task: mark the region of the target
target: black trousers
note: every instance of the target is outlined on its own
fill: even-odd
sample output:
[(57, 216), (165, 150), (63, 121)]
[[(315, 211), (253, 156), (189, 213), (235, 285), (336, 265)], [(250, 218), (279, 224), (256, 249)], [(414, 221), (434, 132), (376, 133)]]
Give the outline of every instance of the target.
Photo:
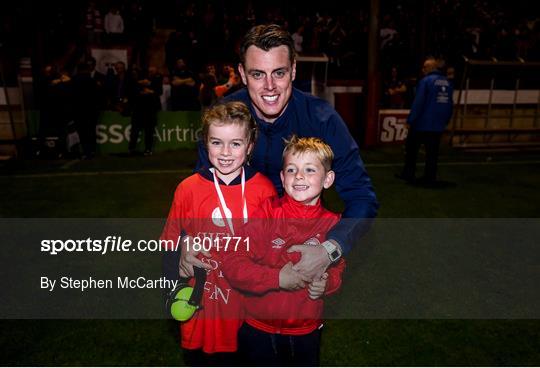
[(84, 114), (81, 114), (75, 118), (76, 125), (79, 135), (84, 155), (91, 155), (95, 154), (96, 150), (96, 128), (99, 115), (98, 111), (85, 111)]
[(405, 165), (402, 173), (402, 177), (408, 180), (414, 180), (415, 176), (417, 158), (419, 149), (422, 144), (424, 144), (426, 153), (426, 160), (423, 180), (427, 182), (436, 182), (438, 157), (440, 142), (442, 134), (441, 132), (420, 131), (409, 130), (406, 142), (406, 150)]
[(131, 120), (131, 126), (129, 146), (129, 151), (135, 151), (140, 131), (144, 129), (144, 137), (145, 151), (153, 151), (154, 130), (157, 122), (157, 115), (154, 113), (146, 114), (134, 113)]
[(277, 334), (271, 334), (258, 330), (246, 323), (244, 323), (240, 329), (238, 335), (239, 353), (245, 361), (244, 364), (248, 366), (320, 366), (319, 356), (320, 352), (320, 346), (321, 330), (317, 329), (309, 334), (306, 335), (296, 336)]

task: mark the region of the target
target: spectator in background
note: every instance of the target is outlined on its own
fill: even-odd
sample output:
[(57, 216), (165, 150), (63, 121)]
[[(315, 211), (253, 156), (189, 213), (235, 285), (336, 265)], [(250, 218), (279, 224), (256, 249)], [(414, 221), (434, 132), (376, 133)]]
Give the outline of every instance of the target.
[[(430, 187), (436, 184), (438, 154), (441, 136), (451, 118), (453, 106), (452, 95), (453, 89), (451, 84), (443, 73), (444, 61), (429, 57), (425, 60), (422, 71), (425, 76), (418, 83), (416, 93), (407, 121), (409, 130), (406, 142), (406, 152), (405, 163), (402, 173), (397, 175), (400, 179)], [(423, 178), (415, 180), (416, 162), (419, 149), (423, 143), (426, 149), (426, 162)]]
[(169, 73), (172, 74), (175, 68), (176, 63), (179, 58), (186, 60), (191, 60), (191, 47), (192, 49), (191, 41), (188, 35), (184, 31), (178, 30), (170, 33), (165, 45), (165, 55), (166, 63)]
[(292, 35), (292, 39), (293, 37), (295, 51), (298, 53), (302, 53), (303, 51), (303, 40), (304, 26), (302, 25), (297, 28), (297, 30)]
[(81, 63), (78, 67), (77, 73), (73, 78), (73, 88), (74, 116), (75, 126), (79, 134), (80, 142), (83, 150), (82, 159), (91, 158), (95, 155), (96, 149), (96, 127), (99, 114), (100, 100), (100, 89), (97, 80), (92, 77), (89, 63)]
[(343, 54), (344, 49), (343, 48), (347, 35), (347, 34), (341, 22), (341, 17), (331, 21), (329, 25), (328, 52), (330, 56), (331, 62), (335, 63), (339, 68), (341, 65), (341, 58)]
[(93, 57), (88, 57), (86, 61), (91, 78), (95, 81), (98, 89), (99, 97), (99, 101), (98, 108), (103, 110), (106, 106), (106, 76), (102, 73), (96, 70), (96, 59)]
[(150, 66), (146, 72), (138, 72), (142, 75), (133, 74), (134, 81), (133, 85), (134, 89), (132, 101), (132, 111), (131, 128), (129, 146), (129, 150), (131, 154), (136, 153), (137, 142), (140, 131), (144, 129), (144, 142), (145, 148), (144, 155), (151, 155), (153, 152), (153, 142), (154, 130), (157, 123), (157, 113), (161, 108), (160, 97), (162, 93), (163, 81), (162, 77), (158, 72), (156, 67)]
[(132, 48), (132, 53), (131, 62), (139, 65), (143, 68), (147, 68), (147, 50), (149, 46), (150, 39), (152, 32), (152, 22), (147, 9), (143, 7), (142, 3), (136, 1), (129, 4), (128, 10), (125, 16), (125, 31), (128, 41)]
[(91, 56), (90, 56), (86, 58), (86, 64), (88, 65), (88, 69), (91, 77), (96, 80), (96, 81), (99, 85), (103, 87), (105, 83), (105, 75), (97, 70), (96, 68), (97, 62), (95, 58)]
[(216, 68), (214, 64), (209, 64), (205, 67), (205, 71), (202, 75), (201, 80), (201, 84), (199, 92), (199, 99), (201, 106), (203, 109), (212, 105), (216, 102), (218, 98), (216, 94), (217, 81)]
[(87, 35), (87, 40), (89, 44), (100, 44), (103, 31), (103, 21), (102, 16), (100, 10), (96, 6), (95, 1), (90, 1), (86, 10), (85, 15), (85, 28)]
[(384, 83), (384, 106), (395, 109), (401, 109), (405, 107), (406, 95), (407, 91), (407, 87), (404, 81), (399, 78), (398, 71), (397, 67), (393, 66), (391, 69), (390, 76)]
[(200, 111), (199, 94), (199, 84), (198, 79), (195, 74), (188, 67), (186, 61), (182, 58), (178, 58), (171, 75), (171, 93), (170, 102), (172, 111)]
[(94, 11), (94, 39), (96, 44), (100, 45), (103, 43), (104, 25), (104, 19), (102, 14), (100, 10), (96, 8)]
[(111, 44), (115, 44), (123, 42), (124, 25), (124, 21), (122, 16), (119, 10), (116, 6), (111, 6), (109, 12), (105, 16), (104, 23), (105, 31), (107, 35), (107, 41)]
[(117, 61), (114, 65), (115, 66), (109, 65), (108, 70), (106, 78), (106, 85), (108, 101), (108, 108), (111, 110), (116, 111), (125, 116), (130, 115), (129, 106), (130, 91), (134, 90), (130, 87), (132, 82), (127, 73), (125, 63), (121, 61)]
[(394, 39), (398, 32), (396, 28), (395, 24), (392, 19), (388, 14), (386, 17), (385, 15), (383, 22), (383, 26), (380, 30), (381, 49), (384, 49), (390, 45), (391, 45)]
[(67, 124), (73, 119), (72, 102), (72, 82), (68, 72), (64, 70), (59, 72), (55, 64), (49, 64), (44, 69), (40, 85), (40, 95), (41, 99), (40, 108), (40, 123), (39, 134), (42, 140), (47, 137), (56, 137), (56, 148), (55, 156), (62, 157), (66, 152), (66, 146)]
[(232, 93), (242, 87), (240, 76), (236, 72), (234, 67), (230, 64), (224, 64), (223, 69), (223, 74), (226, 78), (222, 83), (218, 85), (214, 88), (217, 99), (227, 95)]

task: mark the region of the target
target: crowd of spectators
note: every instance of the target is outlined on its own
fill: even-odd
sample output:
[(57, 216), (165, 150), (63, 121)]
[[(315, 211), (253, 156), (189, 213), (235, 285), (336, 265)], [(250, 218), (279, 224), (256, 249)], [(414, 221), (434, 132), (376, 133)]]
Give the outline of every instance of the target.
[[(206, 106), (229, 90), (239, 87), (239, 79), (230, 66), (236, 66), (238, 45), (243, 34), (252, 26), (259, 23), (279, 23), (293, 34), (296, 50), (303, 54), (325, 53), (329, 58), (329, 79), (366, 80), (367, 67), (369, 3), (349, 4), (345, 2), (302, 1), (288, 2), (282, 0), (266, 3), (244, 0), (236, 2), (210, 1), (165, 1), (161, 2), (92, 0), (80, 5), (53, 0), (43, 10), (42, 18), (36, 27), (43, 32), (41, 47), (47, 57), (43, 57), (41, 68), (56, 61), (60, 68), (73, 75), (81, 61), (88, 59), (88, 47), (95, 45), (111, 46), (123, 44), (131, 47), (131, 57), (126, 67), (129, 71), (139, 69), (146, 70), (149, 66), (150, 41), (158, 28), (172, 29), (163, 48), (164, 65), (153, 65), (163, 74), (165, 83), (171, 85), (171, 98), (166, 108), (191, 110)], [(430, 55), (443, 58), (458, 72), (464, 56), (475, 59), (520, 60), (540, 60), (540, 15), (536, 14), (525, 1), (517, 0), (513, 3), (491, 0), (436, 0), (429, 2), (419, 2), (411, 0), (389, 0), (381, 2), (379, 66), (383, 88), (382, 102), (387, 106), (407, 106), (412, 95), (414, 81), (419, 73), (417, 66), (419, 57)], [(17, 33), (17, 22), (4, 15), (3, 31)], [(60, 57), (67, 54), (73, 55), (72, 59)], [(76, 45), (70, 47), (70, 40)]]

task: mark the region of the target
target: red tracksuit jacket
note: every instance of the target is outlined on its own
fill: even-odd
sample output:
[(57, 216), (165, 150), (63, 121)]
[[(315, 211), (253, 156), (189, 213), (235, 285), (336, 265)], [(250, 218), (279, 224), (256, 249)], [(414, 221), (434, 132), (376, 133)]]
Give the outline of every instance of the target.
[[(187, 349), (201, 349), (207, 353), (237, 351), (237, 332), (243, 320), (242, 302), (243, 296), (231, 287), (222, 273), (222, 250), (213, 248), (210, 252), (213, 258), (207, 259), (200, 254), (199, 259), (213, 267), (207, 274), (202, 301), (202, 309), (196, 312), (193, 318), (181, 324), (181, 346)], [(187, 178), (178, 185), (168, 219), (161, 238), (176, 241), (182, 232), (202, 240), (231, 235), (225, 221), (219, 217), (219, 200), (216, 193), (211, 173), (207, 169)], [(266, 198), (273, 196), (276, 192), (270, 181), (264, 176), (246, 168), (246, 181), (245, 194), (250, 221), (252, 214)], [(230, 185), (220, 184), (222, 192), (236, 224), (242, 223), (242, 201), (240, 179), (236, 178)]]
[[(326, 233), (339, 221), (339, 215), (324, 209), (319, 201), (315, 206), (305, 206), (286, 195), (281, 198), (274, 197), (264, 202), (243, 230), (243, 236), (249, 237), (250, 250), (243, 248), (235, 252), (228, 252), (223, 261), (222, 268), (225, 276), (231, 285), (247, 293), (244, 299), (247, 323), (256, 328), (266, 332), (293, 335), (305, 335), (320, 327), (324, 303), (322, 299), (313, 300), (309, 298), (307, 288), (296, 291), (287, 291), (279, 289), (279, 273), (281, 268), (290, 261), (294, 264), (301, 260), (298, 252), (287, 253), (288, 248), (296, 244), (318, 245), (326, 239)], [(329, 276), (326, 291), (327, 295), (337, 290), (341, 284), (341, 275), (346, 264), (342, 258), (337, 264), (331, 266), (327, 271)]]

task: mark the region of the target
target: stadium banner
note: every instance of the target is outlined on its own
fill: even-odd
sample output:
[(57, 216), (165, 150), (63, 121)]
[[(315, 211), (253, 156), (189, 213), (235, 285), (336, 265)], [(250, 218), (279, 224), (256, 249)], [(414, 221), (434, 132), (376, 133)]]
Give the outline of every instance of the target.
[[(162, 111), (158, 113), (158, 121), (154, 131), (154, 151), (157, 152), (185, 148), (190, 149), (194, 149), (200, 132), (200, 112), (186, 111)], [(97, 151), (102, 154), (121, 153), (127, 153), (131, 128), (131, 117), (122, 115), (118, 112), (104, 111), (101, 115), (96, 129), (97, 137)], [(144, 131), (140, 131), (137, 148), (142, 151), (144, 148)]]
[(406, 126), (406, 120), (409, 114), (410, 110), (404, 109), (385, 109), (379, 111), (378, 136), (379, 144), (394, 144), (403, 143), (406, 139), (408, 130)]

